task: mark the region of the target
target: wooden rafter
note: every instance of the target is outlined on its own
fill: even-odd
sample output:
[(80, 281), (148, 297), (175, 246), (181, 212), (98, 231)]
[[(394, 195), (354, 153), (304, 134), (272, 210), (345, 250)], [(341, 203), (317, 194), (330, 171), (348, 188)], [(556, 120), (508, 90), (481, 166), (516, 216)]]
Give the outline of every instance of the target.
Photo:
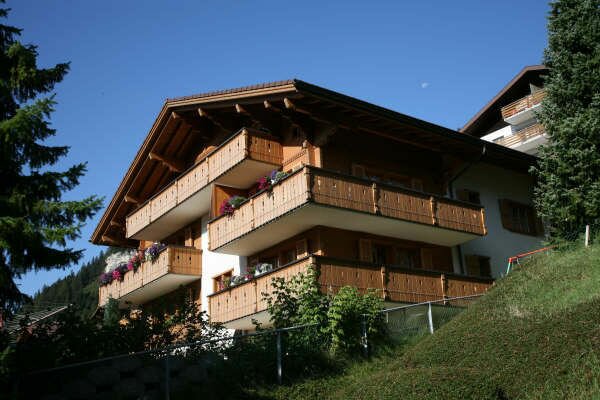
[(138, 197), (130, 194), (126, 194), (124, 197), (125, 202), (135, 204), (137, 205), (142, 203), (143, 201)]
[(161, 155), (151, 151), (148, 157), (150, 160), (154, 160), (158, 161), (168, 168), (173, 172), (181, 173), (184, 169), (184, 166), (182, 162), (167, 156)]

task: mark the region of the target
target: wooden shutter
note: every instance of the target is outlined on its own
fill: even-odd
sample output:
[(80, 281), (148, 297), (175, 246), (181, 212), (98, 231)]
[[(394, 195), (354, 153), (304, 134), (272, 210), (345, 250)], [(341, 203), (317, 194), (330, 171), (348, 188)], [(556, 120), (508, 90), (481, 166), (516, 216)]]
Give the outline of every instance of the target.
[(501, 217), (501, 221), (504, 228), (510, 230), (514, 230), (512, 219), (512, 209), (511, 202), (506, 199), (499, 199), (499, 205)]
[(296, 241), (296, 259), (299, 259), (307, 256), (308, 254), (308, 248), (307, 239), (304, 239)]
[(357, 164), (352, 164), (352, 175), (357, 176), (355, 177), (360, 177), (362, 178), (366, 176), (365, 170), (364, 166)]
[(359, 242), (359, 255), (360, 261), (367, 262), (372, 262), (372, 244), (371, 240), (367, 239), (360, 239)]
[(478, 276), (480, 275), (480, 271), (479, 256), (475, 255), (465, 255), (465, 265), (467, 274), (473, 276)]
[(431, 248), (421, 248), (421, 267), (425, 269), (432, 269), (433, 267), (433, 252)]

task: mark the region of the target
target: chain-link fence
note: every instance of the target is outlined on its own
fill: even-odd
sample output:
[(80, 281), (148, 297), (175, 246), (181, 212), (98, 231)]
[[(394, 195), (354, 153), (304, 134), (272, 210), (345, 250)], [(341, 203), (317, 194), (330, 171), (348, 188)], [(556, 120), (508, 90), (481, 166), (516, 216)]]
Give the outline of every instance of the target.
[[(413, 337), (426, 334), (432, 334), (443, 325), (465, 310), (468, 306), (478, 299), (481, 295), (466, 296), (449, 298), (440, 300), (424, 302), (415, 304), (409, 304), (386, 309), (381, 311), (389, 339), (399, 341)], [(363, 326), (362, 344), (364, 354), (367, 355), (370, 347), (366, 326)]]
[[(48, 400), (103, 399), (141, 399), (236, 398), (236, 390), (243, 386), (289, 382), (319, 372), (323, 368), (329, 368), (327, 348), (319, 325), (310, 324), (285, 328), (222, 337), (74, 364), (33, 372), (20, 379), (18, 390), (19, 398)], [(432, 333), (461, 312), (480, 295), (476, 295), (406, 305), (382, 310), (380, 314), (386, 328), (387, 340)], [(361, 341), (366, 354), (370, 346), (367, 326), (363, 323)]]

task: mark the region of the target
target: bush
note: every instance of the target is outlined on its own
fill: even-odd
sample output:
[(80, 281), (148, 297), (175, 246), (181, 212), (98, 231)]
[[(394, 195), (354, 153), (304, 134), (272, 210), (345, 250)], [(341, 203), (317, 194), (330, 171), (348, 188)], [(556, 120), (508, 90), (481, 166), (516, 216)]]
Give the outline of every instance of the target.
[(362, 327), (365, 323), (369, 341), (381, 339), (385, 334), (385, 325), (380, 311), (384, 308), (382, 300), (373, 291), (362, 296), (355, 287), (342, 287), (336, 295), (325, 295), (320, 292), (318, 284), (318, 274), (312, 266), (307, 273), (299, 274), (286, 281), (282, 278), (274, 278), (272, 282), (273, 290), (271, 294), (263, 294), (273, 325), (277, 328), (309, 324), (315, 324), (318, 329), (312, 330), (310, 334), (300, 335), (297, 341), (303, 340), (307, 343), (312, 343), (322, 350), (349, 355), (357, 354), (361, 348)]

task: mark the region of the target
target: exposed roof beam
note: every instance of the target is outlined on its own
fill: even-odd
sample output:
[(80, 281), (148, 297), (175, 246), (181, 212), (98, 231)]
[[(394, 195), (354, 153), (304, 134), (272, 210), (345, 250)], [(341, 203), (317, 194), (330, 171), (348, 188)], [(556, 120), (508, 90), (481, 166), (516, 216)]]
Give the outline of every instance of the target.
[(285, 96), (284, 100), (284, 104), (286, 108), (286, 109), (294, 111), (299, 113), (311, 115), (311, 112), (305, 109), (298, 107), (292, 100)]
[(124, 197), (125, 202), (135, 204), (141, 204), (142, 202), (142, 200), (138, 197), (130, 194), (126, 194)]
[(122, 228), (120, 229), (124, 228), (124, 225), (121, 223), (117, 221), (113, 220), (110, 221), (110, 226), (115, 226), (113, 227)]
[(101, 238), (102, 242), (111, 244), (116, 245), (120, 245), (124, 242), (123, 241), (116, 239), (108, 235), (104, 234)]
[(169, 169), (174, 172), (180, 173), (184, 170), (184, 166), (182, 162), (163, 155), (160, 155), (156, 153), (151, 151), (148, 157), (151, 160), (155, 160), (160, 162)]

